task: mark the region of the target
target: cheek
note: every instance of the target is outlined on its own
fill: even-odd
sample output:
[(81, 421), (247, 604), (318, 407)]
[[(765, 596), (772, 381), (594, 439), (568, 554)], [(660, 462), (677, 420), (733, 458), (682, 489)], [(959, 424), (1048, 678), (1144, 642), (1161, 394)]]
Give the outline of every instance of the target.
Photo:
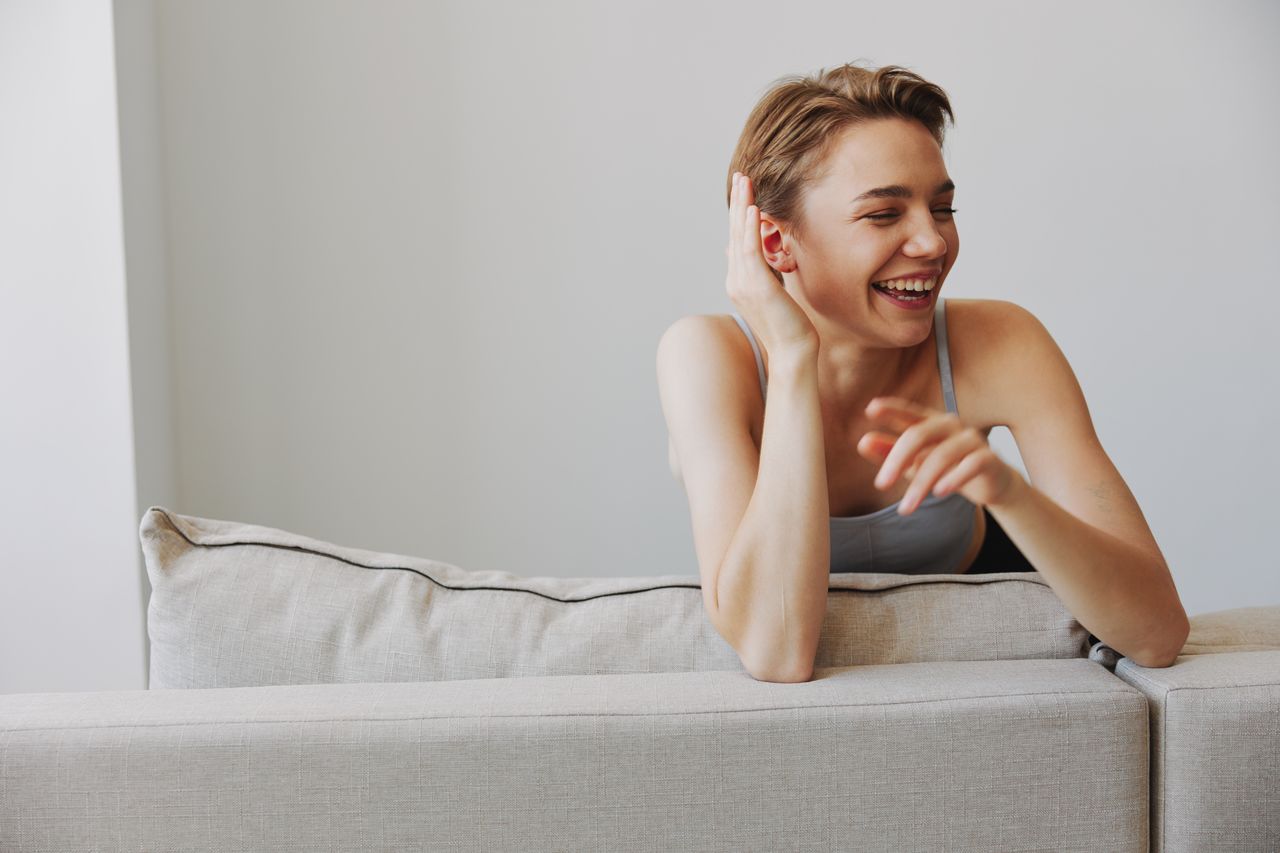
[(958, 253), (960, 246), (960, 239), (958, 231), (953, 224), (944, 234), (947, 244), (948, 264), (954, 263), (954, 259)]

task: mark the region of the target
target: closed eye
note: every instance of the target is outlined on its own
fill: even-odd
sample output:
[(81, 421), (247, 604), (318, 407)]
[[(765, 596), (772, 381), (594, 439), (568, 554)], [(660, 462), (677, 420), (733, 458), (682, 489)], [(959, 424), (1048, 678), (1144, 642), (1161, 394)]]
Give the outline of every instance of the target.
[[(888, 213), (867, 215), (864, 218), (877, 220), (890, 219), (898, 216), (899, 214), (895, 212)], [(958, 211), (954, 208), (938, 208), (933, 211), (935, 215), (940, 215), (949, 217)]]

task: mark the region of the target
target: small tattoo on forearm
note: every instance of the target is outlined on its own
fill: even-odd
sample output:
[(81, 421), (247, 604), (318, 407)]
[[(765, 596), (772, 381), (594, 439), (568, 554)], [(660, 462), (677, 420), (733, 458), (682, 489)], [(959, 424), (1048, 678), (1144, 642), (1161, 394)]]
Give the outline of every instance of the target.
[(1114, 485), (1106, 481), (1101, 481), (1087, 488), (1094, 495), (1098, 507), (1105, 510), (1111, 508), (1111, 500), (1115, 495), (1117, 491)]

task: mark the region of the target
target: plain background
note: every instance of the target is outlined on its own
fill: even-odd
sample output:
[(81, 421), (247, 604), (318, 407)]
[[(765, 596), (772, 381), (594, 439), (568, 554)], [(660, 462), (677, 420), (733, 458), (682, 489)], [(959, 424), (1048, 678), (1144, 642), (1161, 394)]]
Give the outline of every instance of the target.
[[(685, 495), (667, 468), (667, 434), (656, 391), (655, 350), (660, 335), (680, 315), (731, 311), (724, 289), (728, 159), (750, 108), (775, 79), (850, 62), (905, 65), (947, 89), (958, 117), (945, 146), (962, 244), (947, 296), (1014, 300), (1041, 318), (1075, 368), (1102, 443), (1135, 494), (1172, 569), (1188, 613), (1280, 602), (1273, 538), (1280, 476), (1275, 247), (1280, 230), (1279, 7), (1271, 3), (769, 3), (153, 2), (0, 0), (0, 225), (2, 510), (9, 547), (0, 617), (0, 692), (144, 687), (146, 585), (136, 531), (146, 507), (279, 527), (342, 544), (530, 575), (698, 574)], [(1020, 467), (1012, 436), (998, 428), (991, 443)]]

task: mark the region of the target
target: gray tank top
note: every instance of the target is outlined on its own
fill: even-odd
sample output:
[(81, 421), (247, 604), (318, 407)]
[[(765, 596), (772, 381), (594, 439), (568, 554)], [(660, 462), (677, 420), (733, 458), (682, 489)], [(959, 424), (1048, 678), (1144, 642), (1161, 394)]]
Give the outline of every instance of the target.
[[(898, 502), (873, 513), (859, 516), (829, 517), (831, 573), (864, 572), (917, 574), (956, 574), (974, 536), (976, 505), (958, 492), (941, 498), (929, 494), (909, 516), (897, 514)], [(946, 411), (957, 413), (948, 349), (945, 316), (945, 299), (940, 298), (935, 308), (936, 348)], [(767, 402), (767, 380), (758, 343), (745, 320), (735, 311), (733, 317), (746, 335), (755, 356), (763, 396)]]

